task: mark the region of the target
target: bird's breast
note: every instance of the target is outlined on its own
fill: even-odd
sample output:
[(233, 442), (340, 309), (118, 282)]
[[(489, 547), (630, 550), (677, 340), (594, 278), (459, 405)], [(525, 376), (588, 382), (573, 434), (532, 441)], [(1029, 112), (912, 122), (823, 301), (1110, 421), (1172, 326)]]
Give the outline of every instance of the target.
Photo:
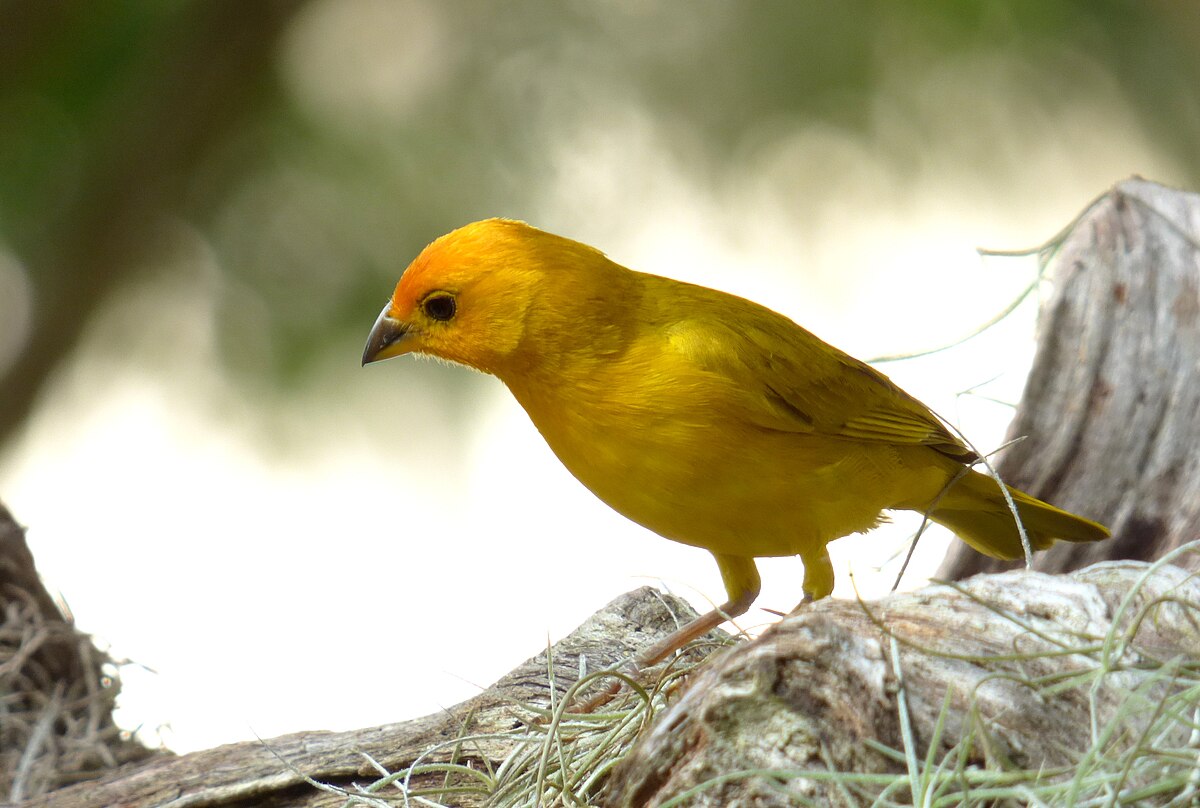
[[(799, 554), (840, 536), (874, 527), (889, 495), (884, 484), (894, 463), (885, 454), (861, 451), (857, 445), (846, 441), (766, 430), (733, 418), (702, 396), (661, 389), (656, 397), (622, 390), (617, 384), (563, 385), (531, 391), (516, 387), (512, 390), (558, 458), (586, 487), (618, 512), (667, 538), (714, 551), (739, 555), (774, 556)], [(867, 481), (866, 487), (845, 484), (847, 480)]]

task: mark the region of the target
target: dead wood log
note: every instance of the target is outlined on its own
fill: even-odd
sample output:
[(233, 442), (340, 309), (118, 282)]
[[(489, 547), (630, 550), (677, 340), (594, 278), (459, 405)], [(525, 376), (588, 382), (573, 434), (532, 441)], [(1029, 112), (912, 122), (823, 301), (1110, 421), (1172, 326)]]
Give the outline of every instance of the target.
[[(1149, 575), (1147, 563), (1107, 562), (1061, 577), (1023, 570), (977, 577), (961, 584), (937, 586), (868, 603), (826, 599), (806, 608), (705, 667), (684, 695), (643, 736), (613, 774), (608, 806), (653, 806), (691, 792), (687, 806), (770, 806), (869, 804), (884, 786), (865, 780), (836, 783), (827, 777), (834, 772), (906, 775), (906, 761), (899, 752), (909, 747), (915, 759), (963, 769), (989, 767), (1016, 779), (1024, 771), (1030, 788), (1051, 779), (1071, 779), (1075, 765), (1095, 748), (1094, 732), (1112, 733), (1099, 753), (1120, 761), (1146, 739), (1162, 749), (1192, 750), (1178, 761), (1200, 772), (1190, 716), (1200, 709), (1195, 672), (1200, 670), (1200, 578), (1168, 563)], [(1135, 793), (1167, 775), (1156, 763), (1134, 768), (1112, 793)], [(1192, 671), (1190, 682), (1182, 685), (1170, 674), (1168, 659)], [(1176, 723), (1158, 720), (1175, 708), (1186, 716)], [(902, 787), (894, 799), (921, 801)], [(941, 794), (942, 804), (954, 804), (954, 791)]]
[[(238, 743), (116, 770), (90, 782), (63, 789), (21, 804), (21, 808), (146, 808), (168, 805), (174, 808), (244, 808), (270, 806), (292, 808), (345, 805), (346, 797), (316, 789), (305, 778), (352, 790), (355, 784), (368, 784), (381, 777), (372, 760), (393, 773), (410, 767), (419, 756), (425, 764), (456, 760), (460, 763), (495, 770), (516, 744), (509, 736), (474, 741), (459, 748), (453, 741), (466, 735), (505, 734), (531, 718), (522, 705), (550, 705), (550, 689), (547, 658), (552, 655), (557, 699), (579, 678), (581, 658), (590, 670), (613, 666), (697, 615), (684, 601), (645, 587), (620, 596), (547, 652), (535, 656), (479, 695), (443, 712), (408, 721), (347, 732), (301, 732), (259, 742)], [(440, 782), (442, 773), (414, 777), (412, 789)], [(479, 800), (464, 796), (456, 805), (477, 805)], [(386, 672), (381, 672), (381, 687), (386, 687)]]
[[(1063, 572), (1108, 559), (1152, 560), (1200, 535), (1200, 196), (1135, 178), (1120, 183), (1090, 206), (1046, 252), (1055, 252), (1053, 279), (1055, 289), (1040, 315), (1037, 353), (1008, 438), (1024, 438), (1006, 450), (995, 466), (1009, 484), (1111, 527), (1114, 539), (1092, 544), (1060, 544), (1035, 557), (1034, 568), (1046, 572)], [(949, 581), (1023, 565), (988, 558), (956, 541), (935, 577)], [(1197, 555), (1183, 560), (1200, 569)]]

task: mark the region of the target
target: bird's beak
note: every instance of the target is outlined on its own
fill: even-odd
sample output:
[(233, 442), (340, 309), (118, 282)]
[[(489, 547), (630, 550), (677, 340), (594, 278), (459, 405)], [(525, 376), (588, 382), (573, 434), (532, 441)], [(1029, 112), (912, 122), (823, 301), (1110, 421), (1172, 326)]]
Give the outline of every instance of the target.
[(407, 323), (390, 316), (390, 304), (382, 310), (369, 335), (362, 358), (362, 365), (398, 356), (408, 352), (410, 348), (406, 339), (410, 332), (410, 327)]

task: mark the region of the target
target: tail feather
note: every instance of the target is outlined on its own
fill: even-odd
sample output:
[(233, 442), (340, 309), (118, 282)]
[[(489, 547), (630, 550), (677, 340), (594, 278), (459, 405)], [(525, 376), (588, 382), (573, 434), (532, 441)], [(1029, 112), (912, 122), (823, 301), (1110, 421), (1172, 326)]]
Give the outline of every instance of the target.
[[(985, 555), (1001, 559), (1020, 559), (1024, 553), (1013, 515), (997, 484), (992, 478), (971, 470), (950, 489), (930, 514), (930, 518), (955, 532), (960, 538)], [(1108, 529), (1095, 522), (1060, 509), (1013, 488), (1008, 488), (1033, 550), (1045, 549), (1058, 540), (1073, 542), (1099, 541), (1110, 536)]]

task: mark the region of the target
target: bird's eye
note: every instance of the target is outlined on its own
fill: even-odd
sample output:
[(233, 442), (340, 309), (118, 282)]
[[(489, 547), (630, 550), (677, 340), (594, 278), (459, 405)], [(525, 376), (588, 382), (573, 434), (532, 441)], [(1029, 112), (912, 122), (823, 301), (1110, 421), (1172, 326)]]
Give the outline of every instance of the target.
[(456, 314), (456, 302), (454, 297), (447, 293), (434, 293), (423, 300), (422, 307), (426, 315), (436, 321), (450, 321)]

